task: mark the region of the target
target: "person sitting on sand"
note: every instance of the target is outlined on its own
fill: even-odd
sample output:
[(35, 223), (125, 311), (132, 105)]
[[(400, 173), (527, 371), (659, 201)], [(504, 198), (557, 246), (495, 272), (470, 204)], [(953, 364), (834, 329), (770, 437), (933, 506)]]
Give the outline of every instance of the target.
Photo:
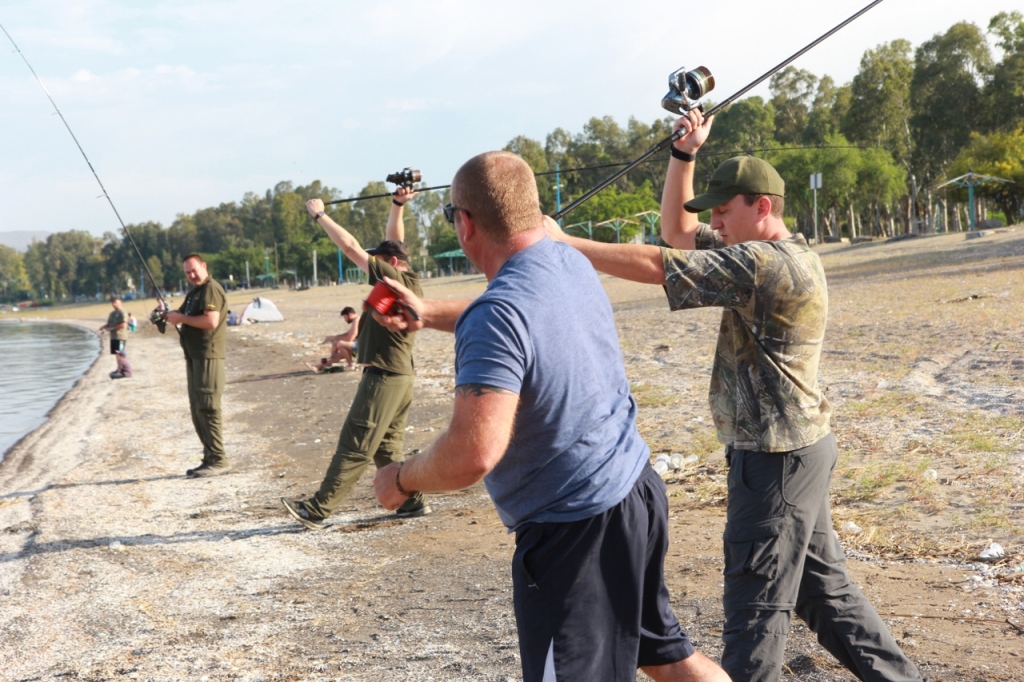
[(358, 315), (352, 307), (346, 306), (340, 313), (341, 317), (350, 325), (349, 329), (342, 334), (325, 337), (323, 344), (331, 344), (331, 355), (327, 358), (323, 358), (317, 366), (310, 363), (305, 363), (312, 371), (319, 372), (334, 369), (336, 364), (344, 360), (346, 364), (344, 369), (351, 371), (355, 369), (354, 356), (358, 349), (357, 337), (358, 333)]
[(116, 350), (115, 354), (117, 362), (117, 369), (109, 373), (111, 379), (129, 378), (133, 376), (131, 365), (127, 360), (123, 350)]

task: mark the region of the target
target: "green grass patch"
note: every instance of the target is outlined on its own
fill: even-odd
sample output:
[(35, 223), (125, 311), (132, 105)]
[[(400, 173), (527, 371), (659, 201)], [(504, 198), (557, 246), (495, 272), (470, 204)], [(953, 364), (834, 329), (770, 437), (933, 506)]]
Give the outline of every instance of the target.
[(886, 392), (872, 395), (860, 401), (853, 401), (845, 404), (842, 409), (852, 416), (865, 418), (870, 417), (878, 417), (901, 418), (913, 414), (920, 413), (924, 410), (924, 406), (917, 402), (914, 396), (895, 392)]
[(640, 408), (651, 407), (662, 407), (674, 405), (679, 401), (678, 395), (674, 392), (669, 391), (660, 387), (640, 382), (631, 385), (630, 389), (633, 396)]

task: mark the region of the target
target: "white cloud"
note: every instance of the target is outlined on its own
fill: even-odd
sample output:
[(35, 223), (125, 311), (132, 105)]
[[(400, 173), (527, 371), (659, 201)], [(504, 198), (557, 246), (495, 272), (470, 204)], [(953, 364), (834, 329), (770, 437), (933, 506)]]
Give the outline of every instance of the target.
[(196, 77), (196, 72), (190, 68), (182, 65), (174, 66), (162, 64), (155, 67), (154, 72), (161, 75), (173, 75), (178, 77), (183, 80), (190, 80)]
[(85, 69), (80, 69), (72, 76), (72, 80), (76, 82), (83, 83), (97, 82), (101, 80), (100, 77), (92, 73)]

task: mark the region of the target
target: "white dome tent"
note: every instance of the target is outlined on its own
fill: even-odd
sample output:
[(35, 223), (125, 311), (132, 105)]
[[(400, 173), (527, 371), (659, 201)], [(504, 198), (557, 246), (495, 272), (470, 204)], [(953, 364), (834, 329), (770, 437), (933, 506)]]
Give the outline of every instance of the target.
[(247, 304), (237, 321), (239, 325), (249, 322), (277, 322), (284, 321), (284, 317), (273, 302), (265, 298), (259, 297)]

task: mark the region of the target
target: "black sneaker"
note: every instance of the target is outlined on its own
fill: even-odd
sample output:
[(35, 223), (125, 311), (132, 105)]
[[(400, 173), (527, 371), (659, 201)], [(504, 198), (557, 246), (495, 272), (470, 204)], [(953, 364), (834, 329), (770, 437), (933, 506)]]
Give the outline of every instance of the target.
[(397, 518), (410, 518), (421, 517), (429, 514), (433, 511), (425, 502), (425, 497), (419, 493), (407, 499), (395, 512)]
[(214, 466), (204, 463), (197, 467), (186, 471), (186, 476), (190, 478), (199, 478), (216, 476), (230, 472), (230, 467), (226, 466)]
[(283, 497), (282, 496), (281, 501), (288, 513), (308, 529), (313, 530), (320, 530), (325, 528), (324, 520), (311, 516), (304, 502), (297, 500), (293, 501)]

